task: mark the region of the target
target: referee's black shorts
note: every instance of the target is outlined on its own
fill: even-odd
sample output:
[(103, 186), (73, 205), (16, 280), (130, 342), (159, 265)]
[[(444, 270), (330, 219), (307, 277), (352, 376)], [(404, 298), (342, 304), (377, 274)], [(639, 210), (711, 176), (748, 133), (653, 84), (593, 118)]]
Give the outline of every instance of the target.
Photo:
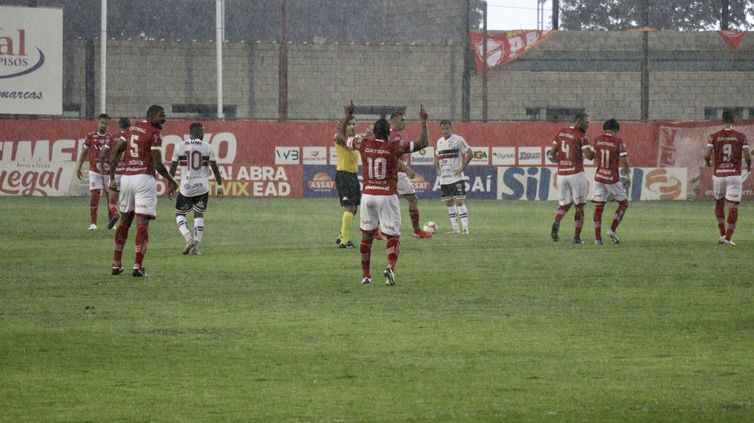
[(345, 171), (337, 171), (335, 180), (341, 207), (352, 206), (359, 206), (361, 198), (361, 190), (357, 174)]

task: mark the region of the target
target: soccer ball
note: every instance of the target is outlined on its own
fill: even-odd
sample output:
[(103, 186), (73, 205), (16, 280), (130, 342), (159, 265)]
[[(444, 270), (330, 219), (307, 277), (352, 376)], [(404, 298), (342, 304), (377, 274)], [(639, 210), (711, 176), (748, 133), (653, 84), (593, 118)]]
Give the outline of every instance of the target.
[(422, 228), (424, 232), (434, 234), (437, 230), (437, 226), (435, 222), (429, 221)]

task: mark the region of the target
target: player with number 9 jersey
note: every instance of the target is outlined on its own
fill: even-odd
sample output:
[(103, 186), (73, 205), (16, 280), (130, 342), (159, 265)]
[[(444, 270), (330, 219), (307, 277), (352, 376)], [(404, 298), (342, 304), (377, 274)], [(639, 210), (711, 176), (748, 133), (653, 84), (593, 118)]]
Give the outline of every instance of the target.
[(741, 175), (741, 171), (743, 155), (743, 150), (749, 150), (746, 135), (731, 128), (724, 128), (708, 136), (707, 147), (712, 150), (713, 176), (720, 177)]

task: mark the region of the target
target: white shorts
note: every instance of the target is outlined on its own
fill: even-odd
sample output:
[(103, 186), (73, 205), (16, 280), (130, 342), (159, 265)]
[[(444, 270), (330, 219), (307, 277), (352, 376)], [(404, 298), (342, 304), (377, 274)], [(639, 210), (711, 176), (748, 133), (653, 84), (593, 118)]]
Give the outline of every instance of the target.
[(123, 175), (121, 179), (121, 186), (119, 198), (120, 211), (124, 213), (135, 211), (136, 214), (154, 218), (156, 217), (156, 207), (157, 203), (156, 186), (156, 180), (153, 176), (145, 174), (139, 174), (137, 175)]
[(107, 191), (109, 184), (109, 176), (107, 175), (98, 173), (91, 170), (88, 172), (89, 184), (89, 191), (99, 190), (103, 190)]
[(574, 203), (578, 205), (586, 203), (587, 187), (587, 181), (584, 172), (571, 175), (557, 176), (557, 188), (559, 203), (562, 206)]
[(379, 227), (383, 234), (400, 236), (401, 217), (398, 196), (394, 195), (382, 195), (362, 194), (360, 209), (360, 228), (365, 231), (373, 231)]
[(397, 191), (399, 195), (406, 195), (415, 194), (416, 192), (407, 174), (403, 172), (398, 172), (397, 177), (398, 175), (397, 182)]
[(732, 202), (740, 202), (742, 195), (742, 175), (733, 175), (724, 177), (714, 176), (712, 177), (713, 187), (713, 194), (716, 200), (725, 199)]
[(618, 182), (613, 184), (605, 184), (595, 180), (592, 196), (592, 201), (597, 202), (605, 202), (613, 200), (620, 202), (626, 201), (628, 199), (626, 190), (622, 182)]

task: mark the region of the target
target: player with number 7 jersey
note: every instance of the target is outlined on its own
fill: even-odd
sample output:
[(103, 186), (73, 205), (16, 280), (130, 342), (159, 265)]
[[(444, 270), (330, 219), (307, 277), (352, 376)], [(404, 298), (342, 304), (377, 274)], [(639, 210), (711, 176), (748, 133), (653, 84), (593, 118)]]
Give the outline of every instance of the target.
[(389, 141), (390, 125), (386, 119), (380, 119), (375, 122), (372, 135), (367, 137), (353, 137), (346, 139), (346, 127), (356, 107), (352, 103), (345, 107), (345, 115), (336, 138), (337, 143), (360, 152), (362, 161), (363, 187), (360, 208), (360, 226), (362, 233), (360, 247), (362, 271), (363, 275), (362, 284), (367, 285), (371, 283), (370, 263), (372, 242), (378, 228), (387, 239), (388, 262), (384, 273), (387, 285), (391, 286), (395, 285), (395, 273), (400, 247), (400, 232), (401, 220), (400, 207), (397, 194), (397, 175), (400, 155), (424, 149), (428, 144), (427, 114), (422, 104), (420, 111), (422, 130), (420, 138), (415, 142), (404, 140), (393, 142)]

